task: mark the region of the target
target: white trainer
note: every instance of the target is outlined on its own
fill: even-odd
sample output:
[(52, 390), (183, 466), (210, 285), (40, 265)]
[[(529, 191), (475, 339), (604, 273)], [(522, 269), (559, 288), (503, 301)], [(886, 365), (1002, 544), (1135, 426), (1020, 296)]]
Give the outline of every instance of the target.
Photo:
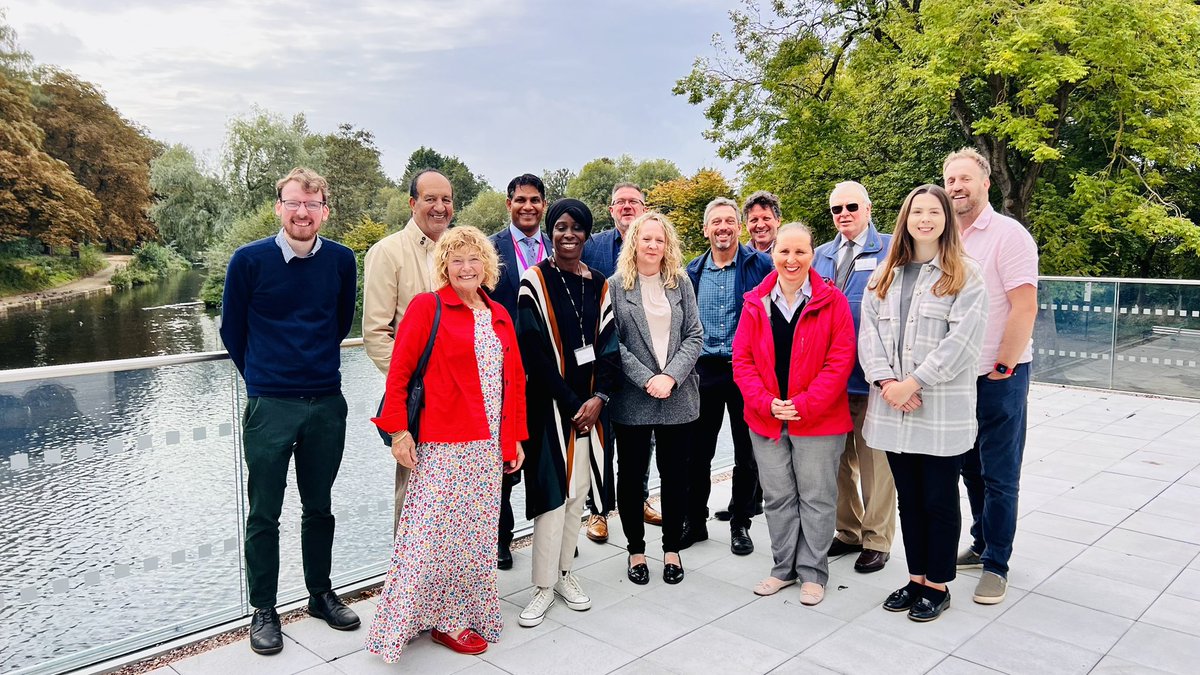
[(547, 588), (535, 588), (532, 598), (527, 606), (520, 614), (518, 618), (518, 624), (523, 627), (535, 627), (542, 623), (549, 609), (554, 603), (554, 590)]
[(576, 576), (571, 571), (562, 572), (560, 579), (554, 587), (554, 592), (561, 597), (569, 608), (576, 611), (583, 611), (591, 608), (591, 599), (582, 589)]

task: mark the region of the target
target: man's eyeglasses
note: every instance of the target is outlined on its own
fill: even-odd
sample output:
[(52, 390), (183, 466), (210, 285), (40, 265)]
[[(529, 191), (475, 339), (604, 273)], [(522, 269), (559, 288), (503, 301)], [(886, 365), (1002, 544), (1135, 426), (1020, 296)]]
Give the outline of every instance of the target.
[(280, 200), (285, 209), (289, 211), (296, 211), (303, 205), (309, 212), (317, 211), (324, 207), (326, 203), (325, 201), (310, 201), (304, 202), (293, 200)]
[(843, 207), (848, 213), (853, 213), (858, 211), (861, 206), (857, 203), (849, 203), (845, 205), (835, 205), (830, 207), (830, 210), (833, 215), (838, 215), (842, 213)]
[(646, 204), (642, 200), (636, 199), (618, 199), (613, 201), (612, 205), (619, 207), (628, 205), (631, 206), (637, 206)]

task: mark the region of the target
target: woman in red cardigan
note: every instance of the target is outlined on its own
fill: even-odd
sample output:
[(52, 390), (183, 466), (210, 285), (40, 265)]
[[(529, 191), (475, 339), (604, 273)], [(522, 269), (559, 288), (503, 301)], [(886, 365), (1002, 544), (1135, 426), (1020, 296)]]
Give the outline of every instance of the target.
[[(435, 292), (419, 295), (410, 303), (398, 330), (387, 380), (384, 409), (373, 421), (392, 436), (392, 452), (397, 462), (413, 470), (396, 534), (392, 563), (366, 643), (367, 650), (395, 663), (407, 642), (428, 629), (434, 640), (460, 653), (479, 654), (499, 638), (502, 625), (495, 566), (502, 472), (517, 472), (523, 460), (521, 441), (526, 440), (525, 381), (512, 319), (503, 307), (491, 301), (480, 286), (494, 286), (498, 278), (498, 256), (484, 234), (474, 227), (458, 227), (443, 234), (434, 251)], [(408, 430), (407, 387), (430, 335), (439, 301), (442, 311), (424, 378), (425, 400), (419, 419), (418, 440)]]
[(781, 226), (772, 254), (775, 270), (755, 289), (747, 293), (733, 344), (733, 377), (745, 400), (744, 408), (765, 501), (764, 509), (772, 544), (774, 564), (771, 574), (753, 589), (758, 595), (770, 595), (800, 580), (801, 604), (814, 605), (822, 601), (828, 577), (827, 550), (835, 525), (837, 490), (836, 478), (846, 433), (852, 430), (846, 385), (855, 360), (855, 330), (846, 296), (811, 270), (813, 252), (811, 231), (800, 222)]

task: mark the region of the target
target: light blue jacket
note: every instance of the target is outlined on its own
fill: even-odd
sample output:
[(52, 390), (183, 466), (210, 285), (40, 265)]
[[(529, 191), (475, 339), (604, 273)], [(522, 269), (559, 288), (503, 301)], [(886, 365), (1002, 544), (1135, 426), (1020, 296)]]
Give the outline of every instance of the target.
[[(857, 337), (859, 333), (861, 305), (866, 287), (875, 267), (881, 266), (890, 246), (891, 235), (879, 233), (872, 222), (868, 224), (867, 239), (862, 251), (857, 252), (855, 261), (870, 259), (875, 260), (875, 265), (869, 267), (860, 263), (855, 267), (864, 267), (851, 272), (843, 291), (849, 302)], [(832, 283), (836, 279), (837, 250), (834, 246), (841, 241), (840, 235), (821, 245), (814, 252), (813, 267), (819, 275)], [(864, 376), (861, 365), (857, 361), (848, 381), (848, 393), (855, 395), (865, 395), (869, 393), (869, 386)]]

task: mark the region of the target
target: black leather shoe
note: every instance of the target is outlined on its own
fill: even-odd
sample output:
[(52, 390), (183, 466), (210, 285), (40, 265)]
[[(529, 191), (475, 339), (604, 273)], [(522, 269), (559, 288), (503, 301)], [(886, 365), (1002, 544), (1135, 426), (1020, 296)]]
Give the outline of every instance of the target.
[(741, 526), (736, 526), (731, 528), (731, 552), (736, 555), (743, 556), (751, 554), (754, 550), (754, 544), (750, 537), (746, 528)]
[(327, 591), (314, 596), (310, 596), (306, 612), (315, 617), (325, 620), (329, 626), (337, 630), (350, 631), (357, 629), (360, 625), (360, 621), (356, 614), (332, 591)]
[(860, 573), (869, 573), (876, 572), (883, 569), (886, 563), (890, 558), (890, 553), (882, 552), (869, 549), (864, 549), (858, 557), (854, 565), (854, 569)]
[(252, 651), (259, 654), (268, 655), (279, 653), (283, 648), (280, 618), (274, 607), (266, 609), (256, 609), (252, 617), (250, 628), (250, 644)]
[(828, 557), (835, 557), (854, 552), (859, 552), (863, 550), (862, 544), (849, 544), (834, 536), (828, 553)]
[(936, 604), (926, 597), (921, 597), (913, 604), (908, 613), (908, 618), (914, 621), (921, 622), (928, 622), (937, 619), (950, 605), (950, 595), (948, 589), (941, 601)]
[[(639, 585), (647, 585), (649, 582), (649, 573), (647, 565), (644, 562), (636, 565), (631, 564), (631, 562), (627, 562), (627, 577), (633, 583)], [(632, 560), (630, 555), (629, 561)]]
[[(673, 585), (678, 584), (684, 579), (685, 573), (681, 565), (666, 563), (663, 570), (663, 579), (665, 583)], [(680, 558), (680, 563), (682, 562)]]
[(911, 581), (909, 584), (891, 593), (884, 602), (882, 606), (885, 610), (894, 612), (907, 611), (914, 605), (919, 598), (921, 593), (922, 585)]
[(502, 570), (510, 570), (513, 566), (513, 559), (509, 545), (499, 544), (498, 545), (497, 569)]
[(727, 509), (725, 510), (719, 510), (715, 512), (714, 516), (718, 521), (727, 522), (732, 519), (732, 514), (731, 510)]
[(701, 521), (699, 525), (693, 524), (691, 520), (685, 521), (680, 538), (679, 549), (683, 550), (698, 542), (707, 540), (709, 537), (705, 521)]

